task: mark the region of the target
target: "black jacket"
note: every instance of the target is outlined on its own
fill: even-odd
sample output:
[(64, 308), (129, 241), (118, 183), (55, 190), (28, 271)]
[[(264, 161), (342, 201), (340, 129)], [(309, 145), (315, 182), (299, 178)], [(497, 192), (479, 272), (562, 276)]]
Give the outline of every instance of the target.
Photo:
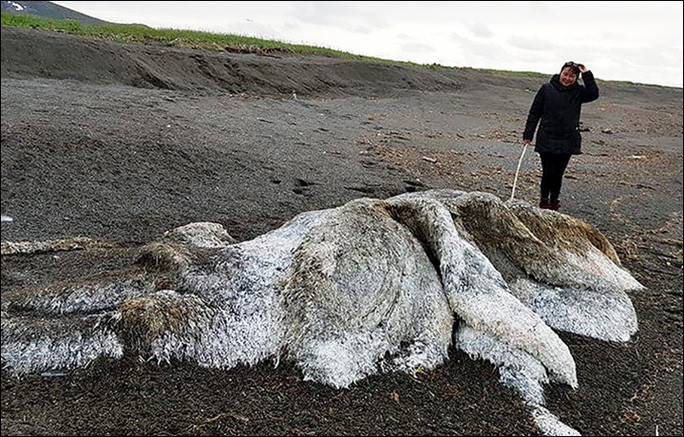
[(596, 100), (599, 96), (599, 90), (592, 73), (588, 71), (581, 75), (585, 85), (581, 85), (577, 82), (567, 87), (560, 83), (558, 74), (554, 75), (550, 81), (541, 86), (535, 97), (529, 112), (522, 139), (532, 140), (536, 128), (539, 122), (539, 128), (536, 139), (535, 152), (542, 152), (576, 154), (581, 154), (581, 136), (579, 130), (581, 104)]

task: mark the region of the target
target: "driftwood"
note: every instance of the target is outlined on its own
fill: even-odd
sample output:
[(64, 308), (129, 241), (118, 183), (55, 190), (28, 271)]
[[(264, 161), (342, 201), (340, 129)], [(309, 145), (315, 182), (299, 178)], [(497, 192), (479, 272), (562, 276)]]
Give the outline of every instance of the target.
[(376, 372), (430, 370), (444, 362), (451, 345), (498, 365), (502, 382), (518, 390), (544, 434), (577, 434), (544, 408), (543, 385), (552, 381), (577, 387), (575, 364), (569, 350), (553, 330), (562, 330), (609, 341), (628, 341), (637, 328), (636, 313), (626, 292), (643, 288), (622, 266), (611, 244), (598, 230), (579, 219), (512, 200), (505, 203), (493, 195), (434, 189), (385, 199), (359, 199), (337, 208), (303, 213), (277, 229), (249, 241), (235, 243), (219, 224), (195, 223), (168, 232), (163, 240), (145, 245), (129, 268), (2, 295), (2, 366), (19, 373), (83, 367), (98, 357), (121, 357), (129, 353), (160, 362), (185, 359), (207, 367), (230, 368), (240, 364), (252, 365), (273, 356), (294, 361), (307, 379), (342, 388)]

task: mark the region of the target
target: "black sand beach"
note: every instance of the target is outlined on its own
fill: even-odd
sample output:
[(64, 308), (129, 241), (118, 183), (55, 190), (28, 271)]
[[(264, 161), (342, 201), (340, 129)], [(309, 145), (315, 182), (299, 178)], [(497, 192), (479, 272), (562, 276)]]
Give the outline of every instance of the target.
[[(2, 27), (1, 209), (3, 241), (49, 240), (80, 236), (113, 243), (117, 248), (6, 256), (2, 258), (2, 292), (128, 264), (133, 250), (177, 226), (199, 221), (219, 222), (240, 242), (274, 229), (301, 212), (338, 206), (358, 197), (384, 198), (409, 191), (439, 188), (489, 192), (507, 200), (522, 147), (519, 141), (531, 100), (546, 77), (521, 77), (470, 70), (399, 66), (280, 53), (259, 55), (187, 50), (148, 45), (124, 45), (56, 33)], [(2, 370), (2, 435), (534, 435), (538, 433), (516, 393), (499, 384), (495, 367), (454, 350), (449, 361), (436, 370), (416, 375), (390, 374), (372, 376), (343, 391), (303, 380), (299, 371), (287, 362), (226, 371), (201, 368), (188, 364), (160, 365), (133, 360), (97, 361), (84, 370), (52, 375), (15, 376)], [(647, 288), (632, 295), (640, 329), (628, 344), (616, 344), (560, 333), (577, 363), (579, 389), (550, 385), (546, 391), (548, 409), (584, 435), (683, 435), (682, 353), (682, 89), (600, 81), (601, 72), (596, 70), (602, 98), (583, 107), (583, 154), (572, 159), (564, 182), (562, 211), (594, 225), (612, 241), (625, 268)], [(529, 150), (523, 162), (515, 197), (535, 204), (541, 171), (537, 155)]]

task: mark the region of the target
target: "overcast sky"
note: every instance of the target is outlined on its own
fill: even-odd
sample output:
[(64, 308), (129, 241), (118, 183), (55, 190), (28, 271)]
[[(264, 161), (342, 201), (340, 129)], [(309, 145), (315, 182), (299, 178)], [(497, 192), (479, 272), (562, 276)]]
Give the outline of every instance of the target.
[(279, 2), (241, 1), (212, 2), (82, 1), (55, 1), (54, 3), (103, 20), (120, 23), (141, 23), (157, 28), (193, 29), (217, 33), (237, 34), (329, 48), (357, 54), (424, 64), (537, 72), (553, 74), (568, 60), (584, 63), (599, 79), (628, 81), (682, 87), (683, 75), (683, 2), (428, 2), (372, 2), (283, 1)]

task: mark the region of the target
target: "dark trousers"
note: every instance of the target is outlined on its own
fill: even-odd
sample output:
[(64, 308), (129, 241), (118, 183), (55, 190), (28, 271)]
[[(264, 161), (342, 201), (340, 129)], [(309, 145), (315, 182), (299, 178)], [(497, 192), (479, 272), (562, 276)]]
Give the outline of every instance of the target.
[(548, 199), (551, 203), (559, 199), (562, 183), (564, 173), (571, 157), (571, 154), (563, 154), (540, 152), (541, 162), (542, 166), (541, 195), (541, 199)]

